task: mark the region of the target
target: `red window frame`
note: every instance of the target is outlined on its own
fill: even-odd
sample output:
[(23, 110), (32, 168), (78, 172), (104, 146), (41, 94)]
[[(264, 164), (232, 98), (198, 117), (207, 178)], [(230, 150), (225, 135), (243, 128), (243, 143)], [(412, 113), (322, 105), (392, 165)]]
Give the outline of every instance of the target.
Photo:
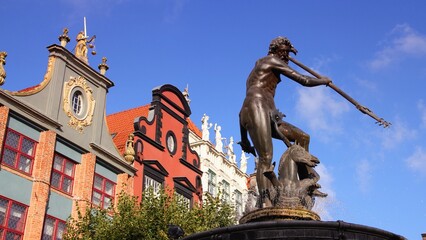
[[(8, 233), (16, 235), (23, 237), (24, 232), (25, 228), (26, 219), (28, 208), (28, 206), (5, 197), (0, 195), (0, 200), (2, 200), (6, 202), (4, 216), (0, 216), (4, 218), (2, 220), (0, 217), (0, 238), (1, 240), (6, 239), (6, 237)], [(10, 227), (11, 221), (10, 223), (11, 217), (11, 210), (13, 206), (23, 207), (24, 211), (21, 217), (18, 222), (14, 223), (16, 227), (17, 226), (21, 229), (12, 228)], [(1, 210), (0, 213), (4, 213)]]
[[(41, 240), (54, 240), (58, 239), (58, 228), (59, 224), (64, 224), (62, 225), (66, 226), (66, 221), (59, 219), (49, 215), (46, 215), (45, 221), (43, 227), (43, 232)], [(45, 235), (47, 219), (53, 221), (53, 231), (51, 236), (49, 235)], [(66, 231), (66, 229), (64, 226), (64, 230), (62, 234), (62, 238), (59, 239), (62, 239), (63, 239), (63, 235)]]
[[(65, 193), (69, 195), (71, 195), (73, 190), (74, 178), (76, 163), (73, 161), (60, 154), (56, 153), (55, 153), (53, 162), (52, 167), (51, 182), (50, 180), (51, 186), (51, 187), (55, 189)], [(55, 162), (57, 158), (62, 158), (61, 169), (56, 169), (55, 166)], [(62, 189), (64, 188), (64, 181), (69, 179), (70, 183), (70, 188), (68, 192), (66, 189)], [(67, 174), (66, 172), (66, 168), (67, 164), (72, 164), (72, 170), (71, 175)], [(54, 185), (53, 180), (55, 174), (59, 175), (59, 182), (58, 186)]]
[[(106, 198), (110, 199), (110, 203), (113, 203), (115, 198), (115, 191), (116, 183), (96, 173), (95, 172), (94, 179), (92, 195), (92, 203), (96, 206), (98, 206), (104, 209), (106, 209), (110, 206), (105, 206), (105, 200)], [(108, 184), (112, 184), (112, 194), (110, 194), (106, 192), (106, 185)], [(99, 194), (100, 195), (99, 200), (100, 204), (94, 203), (93, 199), (94, 201), (95, 194)], [(95, 182), (96, 182), (96, 178), (100, 178), (101, 182), (101, 187), (97, 189)]]
[[(35, 156), (37, 145), (37, 141), (34, 140), (26, 136), (21, 133), (14, 130), (10, 128), (8, 128), (6, 132), (6, 135), (4, 141), (4, 148), (3, 150), (1, 162), (5, 165), (25, 174), (30, 175), (32, 174), (33, 167)], [(14, 165), (11, 165), (5, 162), (4, 161), (4, 157), (6, 150), (7, 149), (16, 153)], [(25, 157), (31, 161), (30, 166), (30, 168), (28, 172), (19, 169), (19, 165), (21, 156)], [(22, 144), (24, 140), (24, 139), (34, 144), (33, 147), (32, 155), (31, 155), (26, 154), (28, 153), (22, 152)], [(11, 132), (18, 135), (18, 139), (17, 148), (14, 147), (7, 144), (7, 139), (8, 137)]]

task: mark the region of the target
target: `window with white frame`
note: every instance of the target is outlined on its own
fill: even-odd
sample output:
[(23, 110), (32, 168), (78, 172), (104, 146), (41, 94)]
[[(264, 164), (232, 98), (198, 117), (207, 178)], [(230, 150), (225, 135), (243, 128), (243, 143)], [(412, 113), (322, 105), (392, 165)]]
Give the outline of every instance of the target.
[(5, 142), (2, 157), (2, 163), (10, 167), (27, 174), (31, 174), (34, 160), (37, 142), (26, 136), (12, 129), (8, 128), (6, 134)]
[(192, 207), (193, 203), (193, 195), (195, 190), (196, 192), (196, 189), (190, 186), (191, 184), (187, 178), (185, 177), (175, 177), (177, 178), (173, 178), (174, 182), (174, 192), (178, 200), (182, 202), (189, 209)]
[(186, 196), (185, 195), (178, 192), (175, 192), (176, 196), (178, 200), (178, 201), (182, 202), (189, 210), (191, 207), (191, 199)]
[(159, 193), (161, 189), (162, 185), (162, 183), (154, 179), (147, 175), (145, 175), (144, 178), (144, 189), (148, 189), (151, 188), (154, 193)]
[(230, 199), (230, 185), (227, 181), (223, 180), (222, 183), (222, 198), (224, 202), (229, 203)]
[(83, 110), (83, 95), (81, 91), (78, 90), (74, 92), (72, 98), (72, 109), (74, 113), (78, 116), (80, 116), (82, 114)]
[(235, 193), (235, 208), (237, 216), (240, 216), (242, 213), (242, 193), (240, 191), (236, 190), (235, 189), (234, 195)]
[(208, 173), (208, 192), (213, 196), (217, 195), (216, 194), (216, 174), (211, 170), (209, 170)]

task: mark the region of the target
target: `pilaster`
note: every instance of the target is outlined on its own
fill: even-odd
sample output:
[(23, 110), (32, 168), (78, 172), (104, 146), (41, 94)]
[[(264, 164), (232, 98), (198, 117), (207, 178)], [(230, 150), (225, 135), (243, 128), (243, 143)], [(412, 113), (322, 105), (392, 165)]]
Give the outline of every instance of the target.
[(118, 197), (119, 195), (122, 191), (132, 196), (134, 195), (134, 189), (133, 191), (134, 185), (134, 177), (129, 175), (125, 173), (120, 173), (122, 174), (118, 174), (117, 179), (116, 191), (115, 202), (115, 206), (117, 206)]
[(0, 153), (2, 152), (2, 148), (4, 144), (3, 144), (6, 131), (8, 118), (9, 110), (9, 108), (5, 106), (1, 106), (0, 109)]
[(24, 240), (37, 239), (41, 239), (46, 208), (49, 199), (50, 179), (54, 153), (56, 138), (56, 133), (50, 130), (40, 133), (39, 142), (37, 146), (32, 173), (33, 177), (33, 184), (29, 208), (28, 209), (27, 220), (24, 237)]
[(74, 182), (74, 204), (73, 202), (71, 217), (77, 220), (78, 214), (78, 209), (84, 215), (87, 207), (91, 205), (92, 192), (94, 176), (96, 161), (96, 155), (92, 153), (87, 153), (82, 156), (81, 164), (78, 164), (76, 167)]

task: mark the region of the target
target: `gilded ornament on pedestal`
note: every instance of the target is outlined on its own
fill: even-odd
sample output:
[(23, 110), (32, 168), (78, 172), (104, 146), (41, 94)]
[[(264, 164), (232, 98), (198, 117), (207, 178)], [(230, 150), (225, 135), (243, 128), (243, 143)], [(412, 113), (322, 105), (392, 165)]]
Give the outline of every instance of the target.
[(69, 30), (66, 28), (63, 29), (63, 34), (58, 37), (58, 38), (60, 42), (62, 47), (66, 47), (67, 43), (71, 40), (70, 39), (68, 35)]
[(134, 141), (134, 136), (133, 134), (129, 134), (128, 139), (126, 142), (126, 145), (124, 155), (125, 160), (130, 164), (132, 164), (135, 158)]
[(6, 76), (6, 71), (4, 69), (3, 65), (7, 64), (6, 63), (6, 62), (5, 58), (7, 57), (7, 53), (5, 52), (0, 52), (0, 86), (4, 84)]

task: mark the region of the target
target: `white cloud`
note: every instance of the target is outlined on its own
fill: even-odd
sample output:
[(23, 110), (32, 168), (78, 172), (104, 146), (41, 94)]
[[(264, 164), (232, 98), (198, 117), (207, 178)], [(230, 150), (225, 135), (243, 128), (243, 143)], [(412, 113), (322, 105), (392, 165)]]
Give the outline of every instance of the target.
[(405, 141), (414, 139), (417, 135), (417, 134), (416, 130), (411, 129), (405, 125), (406, 124), (397, 119), (392, 123), (391, 127), (385, 129), (380, 133), (382, 133), (380, 137), (382, 138), (382, 145), (384, 148), (391, 149), (397, 146), (401, 143)]
[(389, 35), (389, 39), (387, 39), (383, 49), (379, 51), (375, 54), (375, 58), (368, 63), (372, 69), (381, 69), (386, 67), (397, 61), (402, 58), (412, 56), (426, 56), (426, 36), (421, 34), (417, 32), (413, 29), (407, 24), (400, 24), (393, 29)]
[(405, 161), (410, 169), (416, 172), (419, 172), (426, 175), (426, 152), (421, 147), (417, 147), (414, 153), (405, 160)]
[(318, 190), (328, 194), (328, 196), (324, 198), (317, 197), (314, 206), (312, 210), (318, 214), (319, 214), (322, 220), (334, 220), (332, 212), (338, 209), (339, 203), (336, 198), (336, 194), (332, 187), (333, 179), (331, 174), (323, 163), (314, 168), (320, 176), (319, 184), (323, 187)]
[(101, 13), (105, 15), (109, 14), (116, 6), (121, 4), (127, 0), (62, 0), (62, 2), (70, 6), (72, 15), (80, 14), (87, 15), (94, 12), (97, 13)]
[(378, 93), (379, 87), (378, 89), (377, 82), (375, 81), (368, 80), (366, 79), (356, 78), (356, 82), (360, 87), (362, 89), (366, 90), (375, 94), (379, 94)]
[(372, 176), (372, 167), (369, 161), (365, 159), (362, 159), (356, 167), (356, 179), (358, 183), (358, 188), (359, 188), (361, 192), (366, 193), (370, 191), (370, 184)]
[(333, 132), (339, 129), (339, 124), (337, 119), (344, 113), (348, 111), (349, 107), (347, 103), (343, 101), (338, 101), (332, 98), (325, 87), (318, 87), (316, 88), (302, 88), (298, 90), (298, 99), (296, 105), (297, 112), (304, 120), (308, 122), (309, 126), (314, 130), (321, 131)]
[(421, 116), (421, 126), (422, 128), (426, 128), (426, 107), (423, 100), (419, 100), (418, 104), (417, 105), (418, 108), (420, 112)]
[(331, 63), (339, 59), (338, 58), (338, 57), (334, 55), (332, 56), (323, 56), (315, 58), (313, 64), (312, 69), (316, 72), (322, 75), (323, 75), (320, 70), (321, 69), (328, 67), (330, 64)]
[(181, 15), (183, 11), (184, 5), (185, 7), (186, 1), (184, 0), (172, 0), (170, 4), (166, 5), (168, 6), (166, 10), (165, 22), (170, 23), (171, 23), (177, 20)]

